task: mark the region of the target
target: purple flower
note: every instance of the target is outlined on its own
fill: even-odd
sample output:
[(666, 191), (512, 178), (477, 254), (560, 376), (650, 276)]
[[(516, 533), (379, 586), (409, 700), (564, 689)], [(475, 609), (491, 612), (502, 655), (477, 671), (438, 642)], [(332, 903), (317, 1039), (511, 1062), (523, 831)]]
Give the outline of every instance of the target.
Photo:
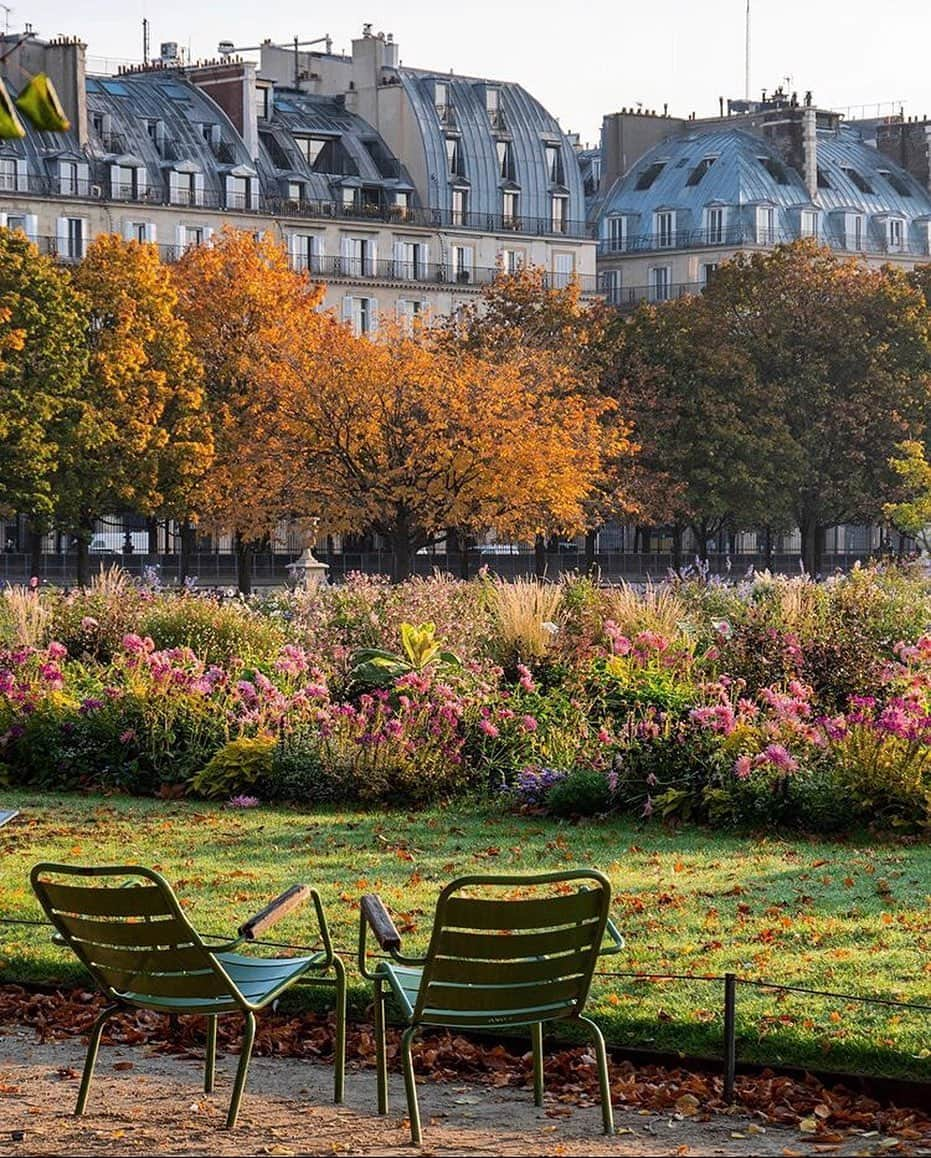
[(104, 706), (104, 701), (96, 698), (89, 697), (84, 699), (79, 708), (79, 713), (83, 715), (88, 715)]
[(64, 645), (56, 641), (51, 641), (47, 649), (47, 655), (50, 660), (57, 660), (65, 658), (68, 654), (67, 649)]
[(261, 801), (256, 797), (247, 795), (238, 795), (231, 798), (227, 803), (227, 808), (233, 808), (246, 809), (258, 807)]

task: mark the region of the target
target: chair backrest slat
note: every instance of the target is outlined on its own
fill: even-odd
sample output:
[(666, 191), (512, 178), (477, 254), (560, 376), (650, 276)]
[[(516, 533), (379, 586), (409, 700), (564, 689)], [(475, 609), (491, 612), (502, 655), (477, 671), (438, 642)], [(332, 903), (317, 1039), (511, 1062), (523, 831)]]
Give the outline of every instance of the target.
[[(102, 987), (112, 996), (128, 994), (140, 1001), (147, 997), (210, 1000), (224, 998), (241, 1005), (242, 997), (187, 920), (167, 882), (154, 871), (134, 866), (90, 867), (43, 864), (32, 869), (32, 885), (49, 919)], [(81, 879), (82, 884), (62, 883), (60, 878)], [(99, 884), (87, 878), (105, 878), (106, 884)]]
[(433, 930), (413, 1018), (426, 1023), (465, 1025), (502, 1024), (516, 1025), (573, 1016), (584, 1006), (606, 925), (610, 903), (610, 883), (595, 871), (581, 870), (564, 874), (552, 873), (529, 877), (465, 877), (448, 885), (438, 901)]

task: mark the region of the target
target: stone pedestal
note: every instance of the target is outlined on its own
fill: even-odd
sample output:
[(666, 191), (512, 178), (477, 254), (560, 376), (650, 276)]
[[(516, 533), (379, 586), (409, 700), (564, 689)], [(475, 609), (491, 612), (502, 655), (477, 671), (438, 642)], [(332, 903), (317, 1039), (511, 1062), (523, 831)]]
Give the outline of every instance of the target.
[(286, 566), (297, 587), (310, 590), (326, 584), (329, 565), (319, 560), (314, 556), (312, 547), (307, 546), (298, 559)]

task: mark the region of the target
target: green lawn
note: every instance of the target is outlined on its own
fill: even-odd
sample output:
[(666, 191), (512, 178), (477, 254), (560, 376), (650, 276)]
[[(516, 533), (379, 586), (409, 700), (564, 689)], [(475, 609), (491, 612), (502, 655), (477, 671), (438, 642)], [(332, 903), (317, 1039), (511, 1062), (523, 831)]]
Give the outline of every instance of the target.
[[(591, 865), (608, 872), (615, 888), (614, 917), (628, 939), (627, 951), (604, 962), (608, 969), (740, 976), (931, 1004), (931, 847), (920, 844), (876, 844), (866, 837), (839, 843), (719, 835), (693, 829), (673, 832), (624, 820), (576, 826), (488, 811), (448, 809), (417, 814), (263, 809), (234, 811), (198, 803), (4, 792), (0, 804), (21, 809), (25, 817), (0, 831), (0, 916), (34, 918), (42, 915), (28, 887), (28, 868), (40, 859), (149, 864), (166, 874), (202, 931), (227, 933), (293, 880), (315, 884), (322, 893), (337, 944), (351, 962), (356, 946), (359, 893), (377, 890), (393, 913), (410, 951), (425, 945), (436, 893), (451, 877), (464, 872), (532, 871)], [(740, 1057), (931, 1079), (931, 1014), (738, 988)], [(720, 1052), (722, 985), (703, 982), (640, 982), (606, 977), (597, 979), (591, 1007), (612, 1042), (708, 1054)], [(79, 981), (80, 967), (48, 942), (47, 930), (0, 925), (0, 980)], [(307, 910), (276, 927), (275, 938), (300, 942), (310, 937)], [(354, 1006), (361, 1013), (366, 994), (351, 964)]]

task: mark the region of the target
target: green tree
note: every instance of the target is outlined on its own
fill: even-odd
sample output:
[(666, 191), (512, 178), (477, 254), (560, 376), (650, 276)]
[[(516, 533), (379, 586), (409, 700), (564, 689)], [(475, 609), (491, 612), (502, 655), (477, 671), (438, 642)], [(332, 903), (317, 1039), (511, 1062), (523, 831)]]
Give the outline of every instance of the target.
[(23, 234), (2, 229), (0, 233), (0, 510), (9, 515), (18, 512), (29, 515), (33, 530), (33, 567), (37, 570), (39, 535), (49, 528), (53, 509), (53, 478), (58, 463), (60, 444), (69, 437), (71, 405), (77, 395), (87, 361), (83, 300), (73, 287), (69, 274), (39, 252)]

